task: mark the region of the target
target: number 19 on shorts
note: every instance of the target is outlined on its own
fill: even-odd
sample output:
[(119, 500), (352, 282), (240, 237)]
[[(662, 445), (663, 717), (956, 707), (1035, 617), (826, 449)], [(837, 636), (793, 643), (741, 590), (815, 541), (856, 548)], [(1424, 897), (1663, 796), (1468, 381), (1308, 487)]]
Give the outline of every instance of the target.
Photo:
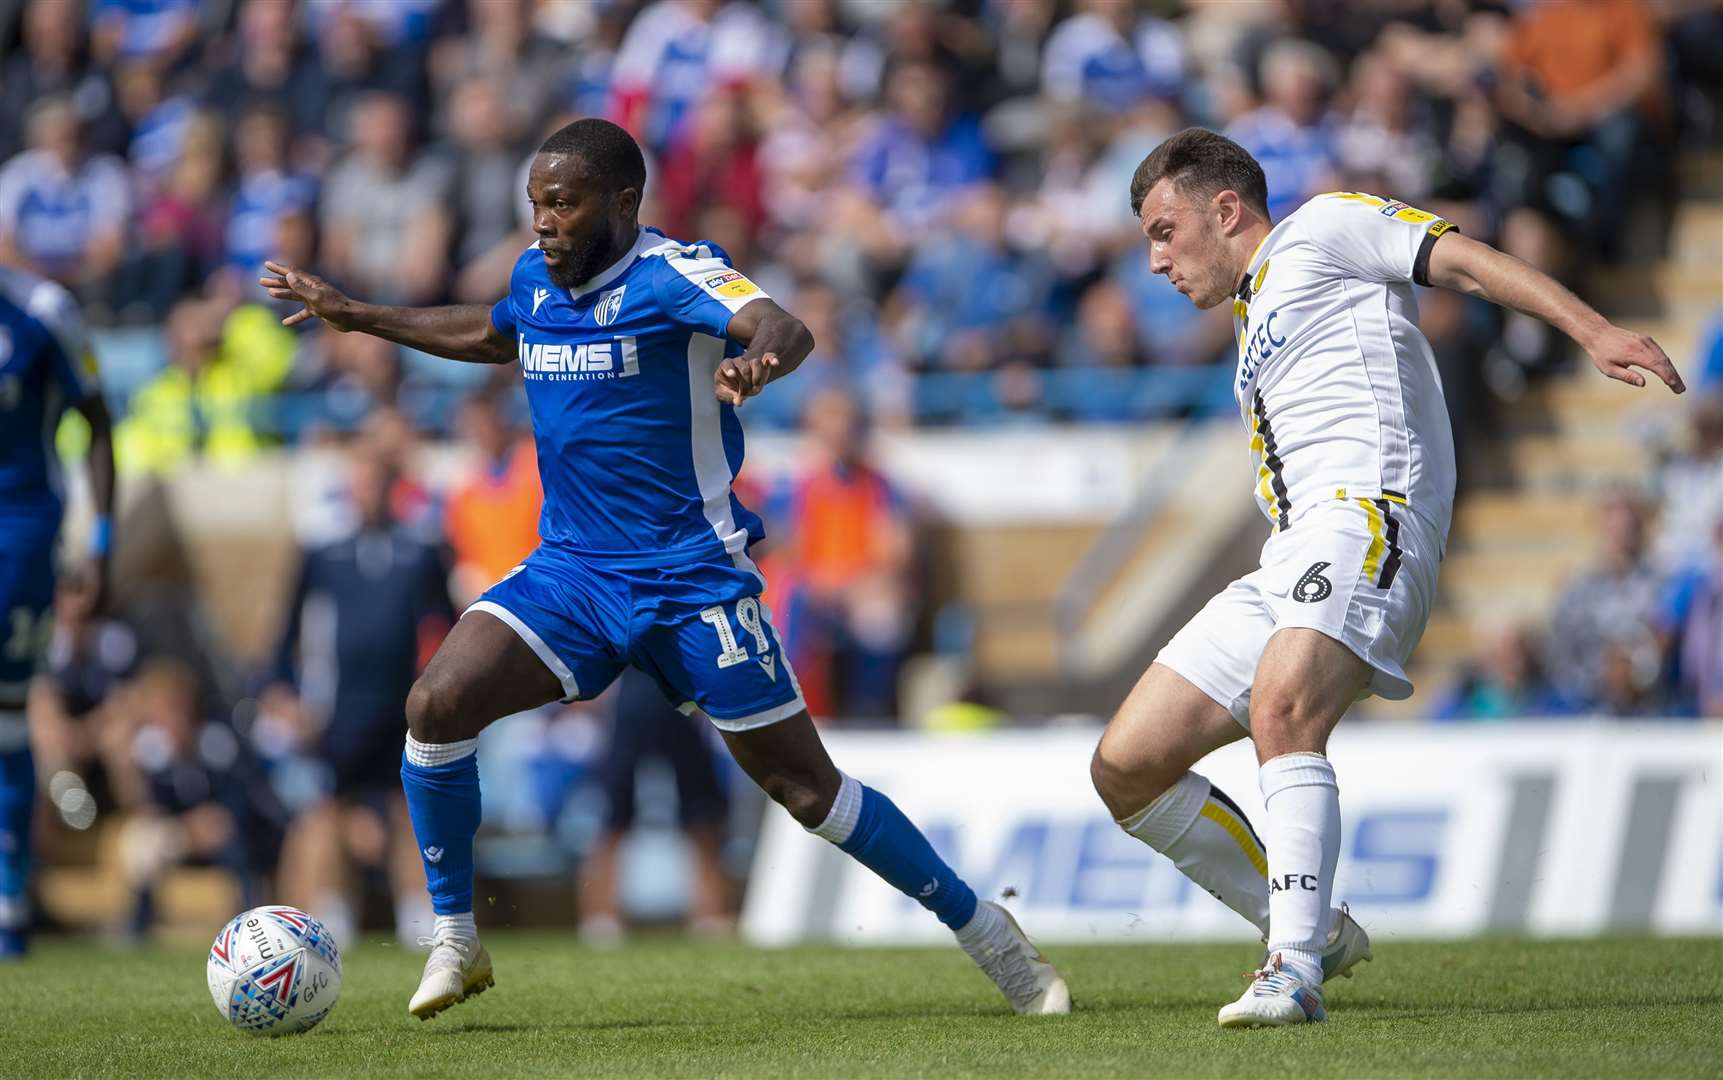
[[(722, 606), (711, 606), (700, 611), (701, 620), (713, 626), (716, 631), (721, 650), (715, 659), (718, 668), (723, 669), (748, 661), (749, 655), (736, 636), (728, 616)], [(757, 655), (763, 659), (770, 653), (771, 644), (762, 621), (759, 601), (753, 597), (744, 597), (734, 604), (735, 620), (754, 641)]]

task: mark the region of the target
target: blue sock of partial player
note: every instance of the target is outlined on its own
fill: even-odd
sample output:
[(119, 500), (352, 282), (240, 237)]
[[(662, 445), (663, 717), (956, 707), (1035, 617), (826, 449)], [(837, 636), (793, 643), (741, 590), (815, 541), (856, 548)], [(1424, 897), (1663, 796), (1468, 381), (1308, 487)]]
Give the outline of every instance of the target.
[(408, 736), (403, 754), (401, 776), (409, 812), (425, 872), (434, 913), (447, 917), (471, 912), (474, 877), (473, 841), (481, 820), (481, 796), (476, 754), (477, 738), (452, 743), (424, 744)]
[(809, 831), (833, 843), (903, 893), (911, 897), (955, 931), (967, 926), (975, 915), (978, 901), (969, 886), (936, 854), (925, 837), (889, 798), (845, 775), (833, 805), (824, 822)]
[(28, 889), (30, 858), (31, 815), (35, 794), (34, 762), (28, 747), (0, 753), (0, 956), (22, 953), (29, 918)]

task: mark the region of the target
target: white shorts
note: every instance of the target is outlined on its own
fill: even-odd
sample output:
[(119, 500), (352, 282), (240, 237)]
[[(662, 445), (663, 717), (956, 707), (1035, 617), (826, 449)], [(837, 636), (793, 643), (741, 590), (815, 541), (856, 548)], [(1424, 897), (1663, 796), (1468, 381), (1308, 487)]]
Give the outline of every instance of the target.
[(1434, 600), (1447, 523), (1438, 527), (1399, 505), (1382, 500), (1340, 499), (1312, 508), (1265, 542), (1259, 569), (1239, 579), (1215, 597), (1173, 637), (1156, 658), (1214, 699), (1248, 730), (1250, 695), (1260, 657), (1273, 632), (1290, 627), (1314, 629), (1340, 642), (1373, 668), (1367, 691), (1395, 701), (1411, 696), (1413, 688), (1403, 669), (1425, 628)]

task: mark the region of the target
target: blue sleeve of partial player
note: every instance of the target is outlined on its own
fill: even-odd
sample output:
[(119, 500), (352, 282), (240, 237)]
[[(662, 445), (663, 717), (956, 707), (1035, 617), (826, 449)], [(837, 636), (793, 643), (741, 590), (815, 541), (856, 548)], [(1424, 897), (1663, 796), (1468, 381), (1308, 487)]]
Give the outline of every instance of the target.
[(731, 318), (751, 301), (770, 297), (760, 287), (729, 265), (728, 259), (716, 254), (701, 254), (712, 250), (704, 247), (689, 255), (673, 255), (659, 259), (653, 270), (654, 291), (667, 318), (673, 323), (721, 338), (725, 337)]

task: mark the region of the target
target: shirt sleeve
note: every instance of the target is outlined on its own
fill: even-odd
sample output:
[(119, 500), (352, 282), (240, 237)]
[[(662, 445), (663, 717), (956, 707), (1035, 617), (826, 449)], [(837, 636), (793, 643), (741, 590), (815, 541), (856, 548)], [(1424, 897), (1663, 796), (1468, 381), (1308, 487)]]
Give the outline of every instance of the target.
[(517, 336), (517, 321), (513, 304), (520, 259), (517, 258), (516, 267), (511, 271), (509, 292), (492, 307), (490, 314), (491, 324), (496, 331), (512, 340)]
[(1409, 281), (1429, 287), (1428, 266), (1431, 251), (1438, 237), (1455, 228), (1452, 222), (1404, 203), (1356, 192), (1342, 192), (1320, 196), (1308, 206), (1317, 214), (1311, 234), (1316, 244), (1332, 256), (1343, 269), (1369, 281)]
[(60, 285), (44, 281), (34, 287), (28, 300), (28, 313), (46, 329), (50, 343), (50, 366), (54, 380), (72, 402), (96, 395), (100, 389), (99, 369), (87, 332), (72, 295)]
[(655, 270), (655, 287), (666, 314), (673, 323), (719, 337), (725, 337), (731, 317), (754, 299), (770, 298), (765, 291), (708, 248), (700, 247), (690, 255), (674, 255), (662, 259), (663, 265)]

